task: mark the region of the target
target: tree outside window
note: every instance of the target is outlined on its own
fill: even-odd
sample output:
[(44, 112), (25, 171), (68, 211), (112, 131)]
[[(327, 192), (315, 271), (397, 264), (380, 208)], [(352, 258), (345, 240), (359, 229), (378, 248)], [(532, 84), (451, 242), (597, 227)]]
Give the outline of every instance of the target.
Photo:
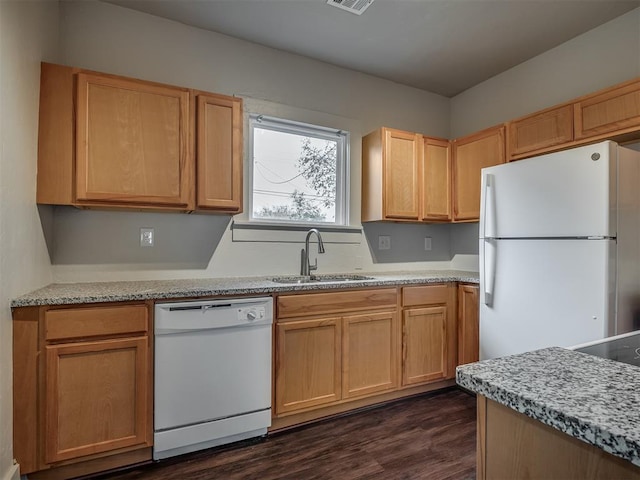
[(251, 146), (253, 162), (252, 181), (252, 199), (251, 220), (308, 224), (312, 223), (346, 225), (346, 151), (347, 134), (344, 132), (272, 118), (252, 117), (251, 126), (252, 139)]

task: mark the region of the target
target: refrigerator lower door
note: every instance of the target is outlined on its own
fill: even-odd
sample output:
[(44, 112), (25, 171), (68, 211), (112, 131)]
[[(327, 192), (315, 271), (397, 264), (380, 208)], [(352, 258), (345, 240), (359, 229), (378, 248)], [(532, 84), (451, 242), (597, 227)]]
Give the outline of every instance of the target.
[(565, 240), (529, 239), (487, 240), (480, 239), (480, 358), (485, 359), (520, 353), (550, 346), (570, 346), (599, 339), (613, 334), (615, 314), (615, 264), (616, 244), (614, 240)]

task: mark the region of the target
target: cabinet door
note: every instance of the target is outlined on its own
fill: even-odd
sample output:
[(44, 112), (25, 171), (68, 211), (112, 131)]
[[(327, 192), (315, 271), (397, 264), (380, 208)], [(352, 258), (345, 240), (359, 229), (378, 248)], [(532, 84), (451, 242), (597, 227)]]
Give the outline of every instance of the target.
[(458, 290), (458, 365), (479, 361), (479, 321), (478, 286), (472, 285), (459, 285)]
[(147, 337), (138, 337), (46, 346), (45, 461), (51, 463), (136, 445), (151, 446), (150, 417), (151, 413), (148, 408), (149, 383), (149, 350)]
[(454, 221), (474, 221), (479, 220), (480, 206), (481, 170), (482, 168), (500, 164), (505, 162), (505, 142), (504, 138), (505, 126), (494, 127), (468, 137), (458, 139), (453, 142), (454, 216)]
[(76, 161), (76, 195), (78, 203), (89, 202), (177, 206), (186, 208), (193, 204), (193, 172), (191, 154), (189, 146), (189, 90), (110, 76), (80, 73), (77, 78)]
[(397, 325), (395, 312), (384, 312), (343, 317), (343, 372), (342, 383), (343, 398), (361, 396), (397, 388)]
[(238, 213), (242, 211), (242, 99), (224, 96), (199, 94), (197, 100), (197, 208), (212, 209)]
[(384, 177), (385, 181), (384, 190), (384, 206), (385, 218), (393, 219), (419, 220), (419, 167), (422, 145), (422, 140), (420, 135), (412, 133), (389, 129), (384, 129)]
[(446, 306), (435, 306), (431, 307), (405, 309), (403, 313), (403, 374), (402, 385), (409, 385), (443, 379), (448, 375), (448, 351), (446, 330), (448, 313)]
[(424, 149), (422, 175), (422, 220), (447, 221), (451, 219), (451, 172), (450, 143), (445, 140), (441, 140), (426, 138), (424, 140)]
[(606, 91), (599, 94), (582, 99), (574, 104), (575, 128), (575, 139), (581, 139), (609, 133), (613, 135), (636, 130), (640, 130), (640, 80), (635, 81)]
[(277, 324), (276, 368), (275, 401), (276, 414), (281, 414), (311, 407), (322, 406), (340, 400), (341, 396), (341, 331), (339, 318), (324, 318), (312, 320), (286, 322)]
[(508, 123), (508, 131), (509, 159), (520, 158), (526, 154), (541, 153), (551, 147), (567, 143), (573, 141), (573, 105), (566, 105), (538, 113)]

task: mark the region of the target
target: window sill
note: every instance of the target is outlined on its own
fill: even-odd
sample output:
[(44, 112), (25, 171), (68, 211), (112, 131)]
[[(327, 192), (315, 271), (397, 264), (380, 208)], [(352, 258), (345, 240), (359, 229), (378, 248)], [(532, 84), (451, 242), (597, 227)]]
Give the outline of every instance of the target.
[(322, 236), (324, 243), (345, 244), (360, 244), (362, 240), (362, 227), (358, 226), (314, 225), (301, 225), (281, 223), (261, 222), (242, 222), (234, 221), (231, 226), (232, 234), (232, 240), (235, 242), (264, 242), (287, 243), (303, 243), (309, 229), (314, 228), (318, 229)]

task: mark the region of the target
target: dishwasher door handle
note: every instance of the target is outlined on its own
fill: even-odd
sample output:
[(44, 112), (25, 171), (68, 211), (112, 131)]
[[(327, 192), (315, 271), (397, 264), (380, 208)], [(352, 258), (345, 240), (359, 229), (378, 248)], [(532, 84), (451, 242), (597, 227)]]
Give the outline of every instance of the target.
[(230, 324), (228, 323), (222, 323), (217, 325), (211, 320), (203, 319), (167, 322), (157, 322), (155, 326), (155, 335), (161, 335), (178, 334), (187, 332), (204, 331), (215, 331), (235, 329), (243, 329), (271, 325), (273, 322), (270, 317), (265, 319)]
[(219, 308), (228, 308), (232, 306), (229, 302), (224, 304), (207, 304), (203, 305), (183, 306), (172, 306), (167, 309), (171, 312), (176, 311), (188, 311), (192, 310), (199, 311), (197, 310), (205, 311), (210, 309)]

